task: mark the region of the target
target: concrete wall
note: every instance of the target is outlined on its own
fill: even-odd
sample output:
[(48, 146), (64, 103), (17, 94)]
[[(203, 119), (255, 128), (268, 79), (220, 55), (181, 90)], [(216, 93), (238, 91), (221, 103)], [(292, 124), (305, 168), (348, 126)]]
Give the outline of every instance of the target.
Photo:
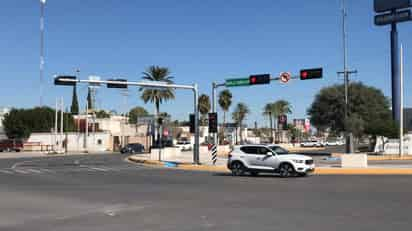
[[(27, 142), (33, 144), (30, 148), (33, 151), (37, 151), (44, 150), (45, 146), (53, 146), (54, 150), (63, 150), (62, 143), (65, 140), (67, 140), (67, 151), (71, 151), (75, 152), (80, 151), (85, 151), (84, 146), (85, 138), (84, 134), (72, 133), (66, 133), (62, 136), (58, 135), (56, 140), (54, 133), (32, 133), (30, 137)], [(88, 152), (107, 151), (111, 150), (112, 146), (111, 135), (107, 132), (101, 132), (93, 134), (89, 134), (87, 141)]]

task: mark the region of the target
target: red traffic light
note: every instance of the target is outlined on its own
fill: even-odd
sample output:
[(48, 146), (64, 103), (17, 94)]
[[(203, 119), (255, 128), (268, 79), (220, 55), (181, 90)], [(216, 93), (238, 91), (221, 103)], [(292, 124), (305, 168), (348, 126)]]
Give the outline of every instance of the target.
[(321, 68), (316, 68), (312, 69), (304, 69), (300, 71), (300, 78), (301, 80), (314, 79), (322, 78), (323, 73), (323, 69)]
[(307, 78), (308, 74), (306, 71), (302, 71), (304, 72), (301, 72), (301, 77), (305, 79)]
[(250, 82), (251, 84), (255, 84), (256, 82), (256, 77), (252, 77), (251, 79), (250, 77)]
[(261, 84), (269, 84), (270, 82), (270, 74), (259, 74), (257, 75), (251, 75), (249, 78), (249, 83), (250, 85)]

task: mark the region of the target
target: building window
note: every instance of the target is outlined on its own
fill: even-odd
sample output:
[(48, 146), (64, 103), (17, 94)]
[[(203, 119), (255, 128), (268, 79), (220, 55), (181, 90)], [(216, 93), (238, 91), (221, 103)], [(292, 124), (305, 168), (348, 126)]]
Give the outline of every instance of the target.
[(102, 145), (102, 140), (100, 139), (98, 139), (97, 142), (98, 145)]

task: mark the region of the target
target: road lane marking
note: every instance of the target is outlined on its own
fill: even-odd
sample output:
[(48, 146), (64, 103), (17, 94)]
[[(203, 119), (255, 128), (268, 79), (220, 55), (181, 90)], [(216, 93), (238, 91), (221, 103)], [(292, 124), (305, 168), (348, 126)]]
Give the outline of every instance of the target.
[(99, 171), (103, 171), (106, 172), (111, 170), (109, 170), (104, 168), (92, 167), (88, 167), (91, 169)]
[(8, 174), (12, 174), (15, 172), (8, 170), (4, 170), (0, 169), (1, 174), (2, 173)]
[(39, 174), (40, 173), (44, 173), (42, 171), (35, 169), (24, 169), (33, 173), (38, 173)]
[(30, 172), (23, 171), (25, 170), (17, 169), (13, 169), (14, 172), (22, 174), (27, 174)]

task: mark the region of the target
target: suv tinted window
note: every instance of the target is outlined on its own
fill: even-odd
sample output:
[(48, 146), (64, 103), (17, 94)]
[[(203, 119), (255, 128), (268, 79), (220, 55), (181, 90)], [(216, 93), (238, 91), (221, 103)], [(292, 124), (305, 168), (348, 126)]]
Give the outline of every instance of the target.
[(246, 147), (241, 147), (241, 151), (245, 152), (243, 153), (258, 155), (266, 155), (268, 151), (269, 152), (271, 151), (265, 147), (253, 146), (244, 146)]
[(244, 146), (246, 147), (242, 147), (240, 148), (242, 152), (249, 154), (256, 154), (254, 155), (258, 154), (258, 147), (248, 146)]
[(258, 150), (258, 154), (262, 155), (266, 155), (268, 152), (272, 152), (270, 150), (265, 147), (259, 147)]

